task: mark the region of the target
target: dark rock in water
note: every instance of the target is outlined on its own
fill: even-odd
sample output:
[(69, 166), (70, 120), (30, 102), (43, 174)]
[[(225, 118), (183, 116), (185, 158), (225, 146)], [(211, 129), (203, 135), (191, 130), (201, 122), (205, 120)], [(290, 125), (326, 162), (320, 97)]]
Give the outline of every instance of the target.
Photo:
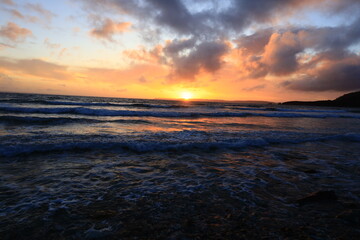
[(334, 107), (350, 107), (359, 108), (360, 106), (360, 91), (356, 92), (354, 92), (346, 94), (337, 98), (334, 100), (313, 101), (293, 101), (281, 103), (284, 105), (292, 105), (309, 106), (313, 106)]
[(324, 203), (332, 203), (337, 202), (338, 198), (334, 191), (319, 191), (317, 192), (312, 194), (306, 197), (300, 199), (296, 201), (298, 204), (303, 205), (309, 204)]

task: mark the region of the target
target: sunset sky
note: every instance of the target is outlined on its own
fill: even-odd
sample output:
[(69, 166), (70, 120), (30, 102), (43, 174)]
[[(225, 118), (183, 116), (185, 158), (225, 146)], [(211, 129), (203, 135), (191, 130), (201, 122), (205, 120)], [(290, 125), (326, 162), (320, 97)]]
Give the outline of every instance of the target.
[(360, 0), (354, 0), (138, 0), (0, 0), (0, 91), (95, 96), (137, 98), (180, 98), (187, 94), (194, 98), (234, 100), (261, 100), (274, 101), (332, 99), (342, 94), (360, 89)]

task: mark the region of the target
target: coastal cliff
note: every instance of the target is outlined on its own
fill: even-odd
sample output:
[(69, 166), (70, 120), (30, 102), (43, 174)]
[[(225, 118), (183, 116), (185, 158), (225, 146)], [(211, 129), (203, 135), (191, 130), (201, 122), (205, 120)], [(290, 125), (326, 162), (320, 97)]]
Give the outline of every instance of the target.
[(311, 106), (315, 106), (336, 107), (350, 107), (359, 108), (360, 106), (360, 91), (356, 91), (358, 92), (354, 92), (343, 95), (339, 97), (334, 100), (311, 101), (292, 101), (281, 103), (283, 105), (290, 105)]

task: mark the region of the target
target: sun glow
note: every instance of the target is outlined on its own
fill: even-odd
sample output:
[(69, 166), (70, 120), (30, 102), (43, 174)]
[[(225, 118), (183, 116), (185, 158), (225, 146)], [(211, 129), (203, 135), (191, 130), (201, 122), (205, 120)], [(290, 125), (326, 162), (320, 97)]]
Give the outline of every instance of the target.
[(193, 94), (191, 92), (185, 91), (183, 93), (182, 91), (180, 95), (182, 99), (187, 100), (191, 100), (189, 99), (193, 98)]

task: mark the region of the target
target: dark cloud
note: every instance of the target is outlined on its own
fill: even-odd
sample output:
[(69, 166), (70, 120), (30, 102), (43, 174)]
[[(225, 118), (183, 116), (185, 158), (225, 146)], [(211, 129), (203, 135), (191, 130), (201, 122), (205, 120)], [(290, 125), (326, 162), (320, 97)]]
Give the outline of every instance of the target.
[(221, 42), (202, 42), (196, 45), (195, 41), (192, 38), (187, 40), (183, 40), (181, 41), (177, 40), (167, 45), (164, 49), (165, 56), (170, 58), (169, 62), (173, 65), (175, 74), (184, 78), (193, 78), (202, 69), (209, 72), (214, 72), (221, 68), (222, 62), (222, 57), (228, 52), (229, 48), (225, 43)]
[(176, 39), (166, 46), (164, 50), (165, 54), (171, 56), (178, 56), (185, 50), (189, 50), (193, 49), (196, 43), (196, 40), (193, 38), (189, 39), (181, 40)]
[(149, 0), (148, 2), (153, 5), (156, 10), (155, 18), (156, 22), (161, 23), (159, 24), (164, 24), (177, 31), (184, 34), (193, 33), (196, 27), (197, 23), (193, 24), (196, 17), (189, 13), (189, 12), (181, 0), (174, 0), (170, 1), (166, 0)]
[[(258, 0), (254, 1), (244, 0), (225, 0), (220, 2), (212, 0), (189, 1), (185, 0), (147, 0), (149, 1), (135, 0), (131, 1), (125, 0), (81, 0), (85, 3), (87, 11), (96, 11), (118, 13), (135, 17), (139, 23), (156, 23), (157, 28), (167, 28), (177, 34), (195, 37), (208, 41), (230, 36), (229, 34), (236, 34), (256, 23), (265, 23), (285, 16), (289, 16), (297, 10), (307, 8), (320, 10), (329, 14), (339, 14), (349, 11), (353, 11), (360, 8), (360, 2), (357, 0), (324, 0), (320, 1), (316, 0)], [(202, 4), (200, 7), (196, 5)]]
[(360, 89), (360, 58), (358, 55), (357, 57), (329, 63), (325, 63), (322, 67), (318, 69), (310, 75), (310, 74), (305, 76), (301, 79), (293, 81), (285, 81), (282, 85), (289, 89), (305, 91), (350, 91)]
[(301, 2), (309, 2), (311, 1), (288, 0), (259, 0), (255, 1), (239, 0), (233, 0), (230, 8), (224, 11), (219, 14), (219, 18), (223, 25), (237, 31), (241, 30), (251, 24), (256, 22), (260, 23), (268, 21), (280, 11), (283, 12), (287, 11), (291, 8), (294, 8), (301, 4)]
[[(317, 5), (319, 1), (313, 0), (258, 0), (254, 1), (244, 0), (226, 0), (219, 2), (211, 0), (192, 1), (178, 0), (150, 0), (146, 1), (136, 0), (132, 1), (122, 0), (86, 0), (87, 7), (96, 8), (117, 10), (123, 13), (134, 16), (141, 21), (156, 23), (159, 28), (166, 27), (178, 34), (195, 36), (200, 37), (209, 37), (216, 38), (220, 35), (224, 36), (234, 32), (238, 32), (255, 23), (265, 23), (279, 15), (289, 14), (293, 10), (303, 7), (309, 7)], [(345, 4), (330, 4), (332, 9), (338, 11), (345, 8)], [(200, 3), (207, 7), (202, 7), (197, 11), (192, 11), (192, 7)], [(332, 0), (325, 0), (331, 3)], [(345, 0), (347, 3), (351, 0)]]
[(276, 75), (286, 75), (295, 71), (298, 67), (298, 62), (296, 58), (296, 55), (304, 50), (296, 34), (290, 32), (286, 32), (282, 34), (276, 33), (272, 34), (269, 41), (265, 47), (263, 57), (261, 60), (267, 67), (269, 73)]
[(260, 54), (263, 52), (265, 47), (269, 41), (270, 37), (274, 33), (274, 29), (263, 29), (260, 31), (258, 31), (253, 34), (249, 35), (245, 35), (241, 37), (237, 40), (235, 41), (237, 44), (237, 48), (245, 50), (248, 54), (254, 54), (252, 55)]

